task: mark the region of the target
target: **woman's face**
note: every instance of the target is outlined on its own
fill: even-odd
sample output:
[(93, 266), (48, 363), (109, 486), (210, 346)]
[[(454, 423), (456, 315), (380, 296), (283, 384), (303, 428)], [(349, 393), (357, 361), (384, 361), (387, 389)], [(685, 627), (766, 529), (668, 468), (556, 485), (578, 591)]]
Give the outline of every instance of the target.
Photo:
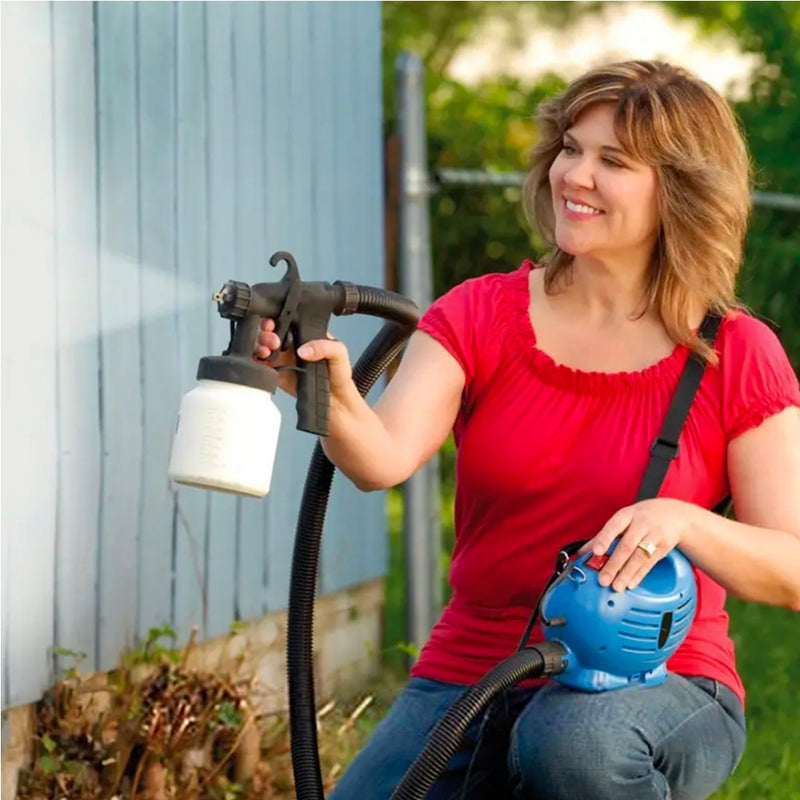
[(623, 151), (615, 133), (613, 124), (614, 106), (599, 103), (584, 110), (565, 135), (562, 149), (550, 168), (549, 176), (554, 208), (556, 242), (560, 249), (575, 256), (587, 256), (603, 259), (642, 261), (645, 266), (649, 262), (657, 237), (659, 225), (657, 209), (657, 176), (654, 168), (635, 160)]

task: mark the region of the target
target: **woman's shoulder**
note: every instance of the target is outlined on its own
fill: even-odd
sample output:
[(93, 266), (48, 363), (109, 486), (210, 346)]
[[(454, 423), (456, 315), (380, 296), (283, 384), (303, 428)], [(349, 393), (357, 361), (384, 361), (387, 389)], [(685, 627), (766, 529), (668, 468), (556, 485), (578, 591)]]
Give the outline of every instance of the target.
[(770, 360), (776, 358), (783, 360), (787, 358), (777, 332), (777, 326), (767, 322), (742, 309), (732, 309), (725, 317), (720, 328), (718, 347), (722, 361), (741, 361), (743, 357)]
[(735, 308), (726, 313), (720, 330), (728, 337), (737, 340), (748, 340), (766, 338), (770, 340), (776, 338), (777, 324), (756, 315), (743, 308)]
[(765, 322), (742, 310), (733, 310), (726, 316), (720, 329), (717, 346), (720, 357), (719, 373), (721, 380), (723, 421), (729, 439), (759, 424), (765, 419), (789, 406), (800, 406), (800, 385), (786, 353), (775, 331)]
[(527, 275), (530, 269), (525, 263), (514, 271), (506, 273), (487, 273), (461, 282), (436, 299), (423, 315), (417, 328), (434, 337), (459, 361), (469, 381), (489, 363), (496, 362), (508, 337), (507, 331), (527, 309)]
[(490, 272), (466, 279), (452, 287), (434, 301), (432, 308), (435, 312), (453, 315), (465, 315), (475, 323), (493, 324), (499, 314), (503, 316), (503, 309), (527, 307), (528, 282), (527, 277), (532, 266), (531, 262), (524, 262), (521, 266), (510, 272)]
[(527, 278), (530, 271), (535, 268), (533, 262), (526, 260), (519, 267), (507, 272), (489, 272), (466, 279), (451, 289), (449, 293), (453, 292), (476, 295), (491, 295), (499, 291), (508, 290), (522, 290), (527, 291)]

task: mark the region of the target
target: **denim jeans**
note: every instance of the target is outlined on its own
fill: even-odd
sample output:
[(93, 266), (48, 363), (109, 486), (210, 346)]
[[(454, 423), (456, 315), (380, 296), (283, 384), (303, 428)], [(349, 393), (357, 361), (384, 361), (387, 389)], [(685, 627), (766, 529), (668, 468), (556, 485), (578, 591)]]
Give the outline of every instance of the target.
[[(672, 675), (659, 687), (620, 689), (596, 694), (575, 691), (552, 682), (539, 689), (513, 689), (499, 697), (488, 714), (471, 725), (463, 747), (452, 759), (427, 800), (497, 800), (511, 797), (522, 800), (701, 800), (711, 794), (731, 775), (743, 752), (746, 738), (744, 715), (739, 700), (727, 687), (714, 680)], [(341, 779), (329, 800), (387, 800), (424, 745), (432, 728), (465, 687), (413, 677)]]

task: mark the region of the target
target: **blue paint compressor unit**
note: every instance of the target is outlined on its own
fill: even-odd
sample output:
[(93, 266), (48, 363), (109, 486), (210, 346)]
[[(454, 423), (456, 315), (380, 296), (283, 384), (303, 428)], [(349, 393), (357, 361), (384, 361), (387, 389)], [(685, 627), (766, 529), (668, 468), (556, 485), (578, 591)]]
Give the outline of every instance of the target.
[(696, 584), (690, 562), (676, 549), (655, 564), (637, 587), (618, 592), (599, 584), (599, 574), (609, 555), (596, 556), (588, 553), (569, 561), (541, 599), (541, 617), (545, 639), (560, 643), (567, 651), (565, 668), (553, 678), (570, 687), (595, 692), (635, 685), (651, 686), (661, 684), (667, 676), (666, 662), (678, 648), (688, 632), (695, 614), (697, 603)]

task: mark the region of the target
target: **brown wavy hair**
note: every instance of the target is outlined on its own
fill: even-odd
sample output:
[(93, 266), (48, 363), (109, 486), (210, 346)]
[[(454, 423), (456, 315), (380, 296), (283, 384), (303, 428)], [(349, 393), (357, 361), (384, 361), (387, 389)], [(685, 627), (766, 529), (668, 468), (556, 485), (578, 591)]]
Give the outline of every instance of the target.
[(685, 69), (662, 62), (633, 60), (595, 68), (572, 82), (561, 94), (540, 104), (537, 115), (539, 140), (532, 152), (530, 169), (523, 191), (523, 206), (529, 222), (552, 249), (544, 259), (546, 291), (553, 291), (561, 277), (569, 278), (573, 256), (559, 249), (555, 241), (555, 221), (548, 171), (562, 148), (564, 135), (584, 109), (603, 102), (615, 105), (614, 129), (622, 147), (634, 158), (656, 169), (660, 227), (646, 282), (642, 313), (656, 307), (672, 340), (685, 345), (708, 361), (716, 362), (714, 351), (691, 331), (686, 311), (694, 304), (723, 315), (736, 306), (735, 281), (742, 262), (744, 241), (752, 202), (751, 164), (744, 138), (730, 106), (717, 91)]

